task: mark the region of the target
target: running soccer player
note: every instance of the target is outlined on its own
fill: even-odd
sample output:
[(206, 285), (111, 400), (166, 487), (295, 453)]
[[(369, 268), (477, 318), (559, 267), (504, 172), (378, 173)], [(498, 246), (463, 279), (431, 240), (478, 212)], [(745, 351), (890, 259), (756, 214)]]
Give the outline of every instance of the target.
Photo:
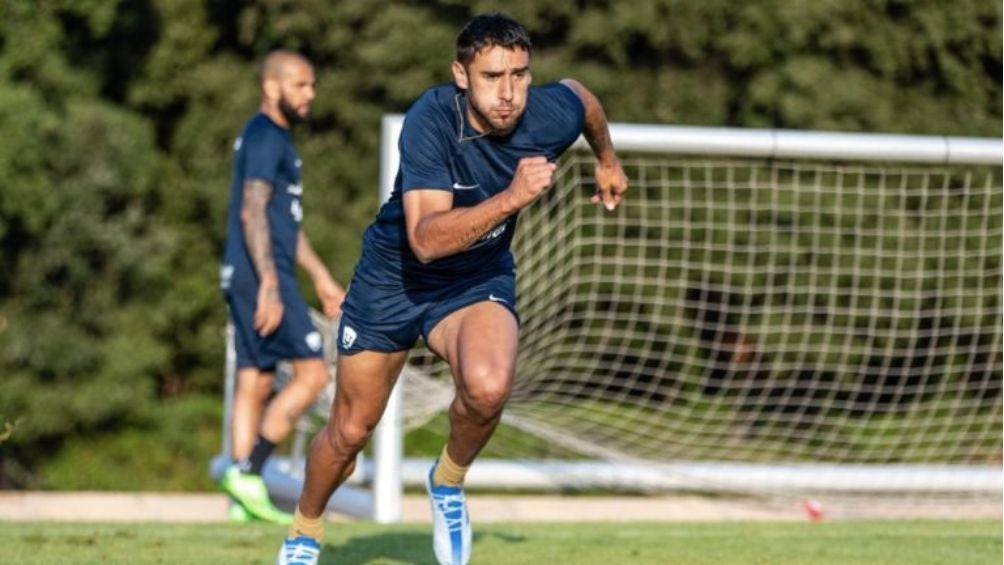
[[(238, 379), (233, 409), (232, 430), (233, 459), (237, 462), (226, 469), (220, 485), (238, 504), (231, 509), (231, 517), (290, 524), (293, 516), (276, 508), (270, 500), (261, 474), (267, 459), (328, 382), (323, 356), (321, 335), (313, 327), (305, 301), (299, 293), (294, 264), (298, 263), (310, 274), (326, 315), (337, 316), (345, 293), (316, 254), (300, 225), (303, 215), (301, 165), (289, 132), (291, 124), (307, 119), (314, 96), (314, 69), (304, 57), (292, 51), (278, 50), (267, 54), (260, 72), (262, 96), (259, 113), (252, 117), (235, 143), (233, 174), (221, 284), (235, 331)], [(271, 391), (276, 364), (279, 359), (292, 360), (293, 379), (264, 408)]]
[(534, 202), (551, 184), (556, 160), (583, 133), (595, 153), (597, 192), (591, 199), (612, 211), (622, 201), (628, 183), (610, 140), (606, 117), (598, 100), (578, 82), (571, 80), (531, 88), (530, 39), (526, 29), (505, 14), (493, 13), (472, 18), (458, 35), (452, 71), (455, 83), (429, 88), (408, 110), (399, 141), (401, 160), (394, 191), (364, 235), (362, 253), (345, 302), (340, 327), (337, 389), (329, 423), (312, 441), (305, 480), (293, 523), (277, 558), (280, 564), (317, 562), (322, 534), (322, 513), (331, 494), (353, 470), (356, 458), (377, 424), (410, 348), (421, 335), (429, 349), (449, 362), (457, 392), (451, 406), (449, 439), (426, 478), (434, 522), (433, 547), (440, 564), (467, 564), (471, 551), (471, 528), (463, 487), (465, 474), (499, 422), (513, 383), (517, 353), (518, 322), (514, 259), (510, 251), (518, 211)]

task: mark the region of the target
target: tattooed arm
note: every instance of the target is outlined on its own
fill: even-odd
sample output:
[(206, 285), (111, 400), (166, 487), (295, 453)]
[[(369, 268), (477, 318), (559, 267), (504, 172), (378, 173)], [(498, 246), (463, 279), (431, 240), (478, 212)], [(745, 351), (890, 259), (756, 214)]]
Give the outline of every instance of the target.
[(263, 336), (270, 334), (279, 326), (283, 315), (283, 306), (280, 298), (278, 276), (276, 270), (266, 209), (274, 187), (269, 182), (259, 179), (249, 179), (244, 183), (241, 213), (241, 218), (246, 245), (259, 279), (259, 288), (253, 326)]

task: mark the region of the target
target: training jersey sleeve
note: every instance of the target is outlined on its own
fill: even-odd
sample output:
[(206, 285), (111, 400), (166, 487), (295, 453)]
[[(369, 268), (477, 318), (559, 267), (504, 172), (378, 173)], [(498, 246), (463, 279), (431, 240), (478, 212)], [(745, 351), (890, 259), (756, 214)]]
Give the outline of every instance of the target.
[(533, 89), (533, 99), (531, 104), (533, 125), (532, 130), (536, 142), (554, 156), (560, 155), (572, 145), (582, 133), (585, 117), (585, 107), (576, 93), (566, 85), (559, 83), (552, 83)]
[(245, 181), (252, 179), (259, 179), (267, 181), (274, 187), (277, 181), (278, 172), (285, 145), (280, 133), (273, 128), (256, 128), (247, 132), (242, 142), (245, 155), (243, 166), (243, 177)]
[(399, 141), (401, 188), (402, 193), (415, 189), (431, 189), (452, 190), (452, 178), (449, 159), (449, 139), (444, 136), (443, 117), (434, 105), (430, 103), (430, 97), (428, 93), (408, 111), (404, 121)]

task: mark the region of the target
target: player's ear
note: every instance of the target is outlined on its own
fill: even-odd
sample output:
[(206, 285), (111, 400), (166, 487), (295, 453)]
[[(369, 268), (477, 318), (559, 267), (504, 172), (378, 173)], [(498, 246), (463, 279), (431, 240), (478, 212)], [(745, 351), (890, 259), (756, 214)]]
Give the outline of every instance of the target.
[(270, 100), (278, 100), (280, 97), (280, 88), (279, 81), (273, 78), (266, 78), (262, 84), (263, 95)]
[(463, 64), (455, 60), (452, 64), (451, 68), (455, 82), (458, 88), (466, 90), (469, 88), (469, 84), (466, 69)]

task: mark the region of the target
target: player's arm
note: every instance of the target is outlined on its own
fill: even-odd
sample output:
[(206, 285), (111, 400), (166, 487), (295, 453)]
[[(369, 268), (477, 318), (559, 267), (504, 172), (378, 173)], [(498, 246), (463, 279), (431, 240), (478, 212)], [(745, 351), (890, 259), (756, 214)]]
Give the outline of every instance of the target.
[(296, 252), (296, 258), (298, 263), (310, 276), (313, 281), (317, 295), (321, 301), (324, 314), (329, 317), (335, 317), (339, 312), (346, 292), (334, 279), (325, 265), (313, 248), (305, 232), (301, 228), (298, 232)]
[(247, 248), (259, 279), (259, 289), (253, 327), (262, 335), (268, 335), (278, 327), (283, 315), (283, 308), (279, 292), (279, 284), (273, 255), (269, 224), (267, 218), (267, 206), (272, 194), (273, 188), (270, 182), (260, 179), (253, 178), (245, 181), (240, 215)]
[(403, 199), (408, 239), (413, 252), (420, 261), (424, 263), (462, 251), (511, 215), (532, 202), (550, 186), (553, 173), (556, 167), (543, 156), (521, 159), (511, 184), (507, 189), (472, 207), (453, 208), (453, 194), (447, 191), (431, 189), (413, 189), (404, 193)]
[(623, 199), (628, 186), (628, 180), (616, 155), (610, 136), (606, 115), (599, 99), (575, 79), (565, 79), (560, 82), (575, 92), (584, 105), (585, 111), (583, 134), (597, 159), (596, 171), (597, 193), (592, 198), (593, 203), (601, 203), (609, 210), (615, 209)]

